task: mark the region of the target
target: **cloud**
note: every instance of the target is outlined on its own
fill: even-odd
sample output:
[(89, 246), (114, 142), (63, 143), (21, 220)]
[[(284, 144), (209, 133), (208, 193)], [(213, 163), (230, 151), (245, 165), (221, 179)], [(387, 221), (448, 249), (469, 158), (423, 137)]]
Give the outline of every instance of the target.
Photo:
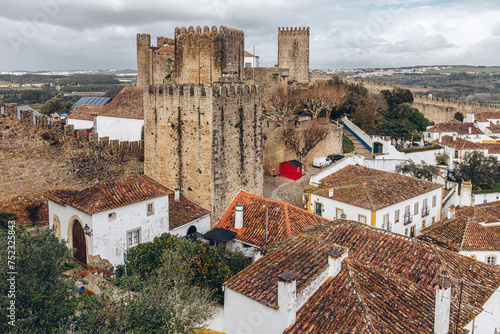
[(0, 6), (0, 23), (2, 27), (0, 38), (0, 71), (21, 70), (136, 68), (135, 33), (149, 33), (153, 36), (172, 36), (175, 26), (224, 25), (244, 30), (246, 48), (260, 56), (261, 66), (274, 66), (277, 56), (277, 27), (308, 26), (311, 32), (310, 68), (383, 67), (406, 66), (425, 64), (482, 64), (498, 65), (500, 26), (497, 19), (500, 15), (500, 3), (492, 0), (475, 1), (471, 0), (385, 0), (376, 2), (364, 0), (319, 0), (315, 1), (291, 0), (218, 0), (208, 1), (106, 0), (77, 1), (73, 0), (27, 0), (3, 2)]

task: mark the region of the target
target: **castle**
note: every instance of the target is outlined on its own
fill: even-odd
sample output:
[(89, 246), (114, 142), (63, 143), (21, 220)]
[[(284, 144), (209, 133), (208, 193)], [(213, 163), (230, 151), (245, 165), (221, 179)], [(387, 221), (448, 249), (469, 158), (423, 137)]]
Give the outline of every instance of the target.
[(225, 27), (175, 28), (174, 39), (158, 37), (156, 47), (150, 47), (150, 35), (137, 34), (138, 85), (144, 86), (144, 173), (170, 188), (179, 188), (185, 196), (212, 211), (212, 224), (221, 216), (241, 188), (261, 196), (263, 190), (262, 95), (257, 86), (243, 84), (244, 35), (242, 31)]

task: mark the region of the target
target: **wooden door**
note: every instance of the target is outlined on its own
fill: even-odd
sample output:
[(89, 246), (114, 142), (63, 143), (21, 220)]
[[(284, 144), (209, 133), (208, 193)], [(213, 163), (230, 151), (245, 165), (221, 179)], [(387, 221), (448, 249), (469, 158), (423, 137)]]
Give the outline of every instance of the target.
[(75, 221), (73, 225), (73, 248), (75, 248), (74, 258), (85, 265), (87, 264), (86, 257), (86, 246), (85, 235), (82, 227), (80, 223), (81, 222)]

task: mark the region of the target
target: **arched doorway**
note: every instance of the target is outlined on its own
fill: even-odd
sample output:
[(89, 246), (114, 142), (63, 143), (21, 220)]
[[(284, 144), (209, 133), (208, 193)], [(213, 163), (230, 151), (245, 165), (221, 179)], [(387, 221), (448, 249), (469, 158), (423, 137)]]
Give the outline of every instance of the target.
[(196, 227), (194, 226), (190, 226), (187, 232), (187, 234), (188, 236), (192, 234), (192, 233), (196, 233), (197, 231)]
[(85, 265), (87, 264), (86, 253), (87, 253), (86, 248), (86, 244), (85, 235), (82, 227), (80, 222), (76, 220), (75, 220), (73, 224), (73, 239), (72, 237), (73, 244), (73, 248), (75, 248), (74, 258)]

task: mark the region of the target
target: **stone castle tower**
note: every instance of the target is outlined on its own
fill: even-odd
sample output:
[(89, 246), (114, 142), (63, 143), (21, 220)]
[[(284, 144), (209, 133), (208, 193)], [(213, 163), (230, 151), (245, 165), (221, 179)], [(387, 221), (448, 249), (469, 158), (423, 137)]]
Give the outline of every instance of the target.
[(288, 80), (304, 84), (309, 84), (309, 27), (305, 28), (278, 28), (278, 68), (287, 68), (289, 72)]
[(145, 127), (144, 132), (145, 159), (144, 166), (145, 174), (173, 189), (178, 186), (185, 196), (212, 211), (212, 224), (221, 217), (241, 188), (258, 195), (262, 195), (263, 173), (262, 124), (262, 95), (256, 86), (242, 84), (244, 35), (242, 31), (229, 28), (175, 28), (175, 37), (173, 41), (165, 38), (158, 39), (159, 44), (155, 49), (149, 45), (150, 35), (138, 35), (138, 84), (145, 85), (144, 106)]

